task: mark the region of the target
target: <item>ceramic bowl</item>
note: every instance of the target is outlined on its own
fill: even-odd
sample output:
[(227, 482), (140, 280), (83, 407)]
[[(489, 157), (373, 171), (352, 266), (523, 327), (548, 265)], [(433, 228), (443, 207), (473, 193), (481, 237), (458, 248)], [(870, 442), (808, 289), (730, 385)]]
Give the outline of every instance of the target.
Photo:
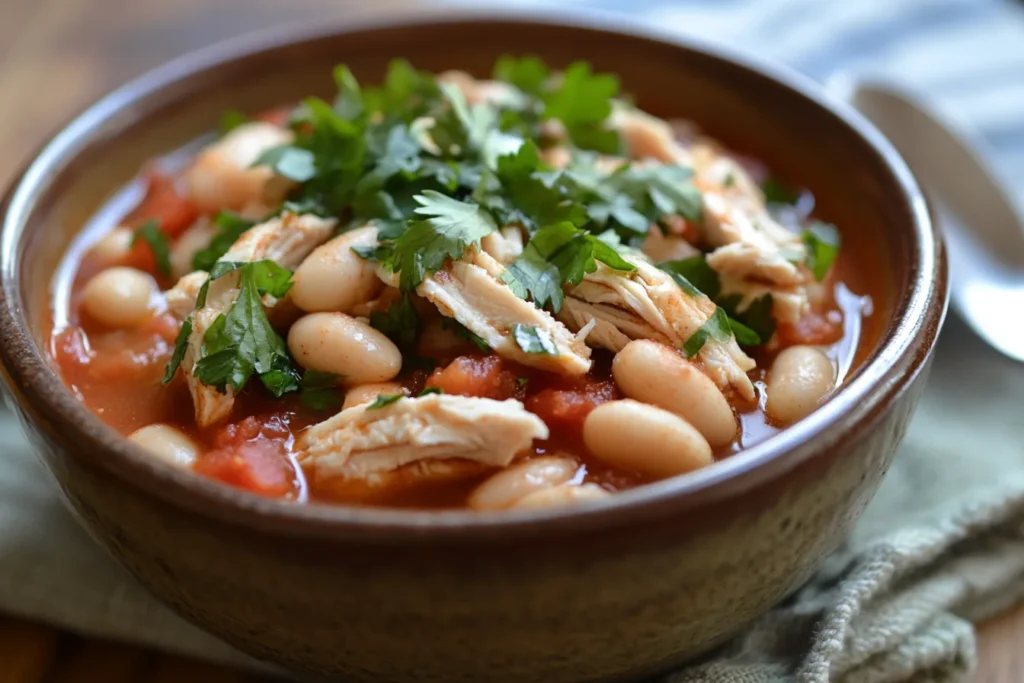
[[(725, 641), (798, 587), (846, 534), (887, 470), (922, 388), (947, 301), (943, 252), (914, 181), (891, 146), (860, 117), (793, 74), (706, 46), (630, 25), (628, 21), (543, 15), (519, 16), (457, 13), (283, 30), (230, 43), (172, 62), (107, 96), (69, 124), (31, 162), (4, 201), (0, 273), (0, 357), (4, 378), (34, 446), (85, 525), (153, 594), (193, 622), (251, 654), (307, 674), (337, 676), (350, 681), (522, 681), (619, 680), (666, 670)], [(864, 255), (887, 294), (874, 302), (880, 340), (837, 396), (807, 419), (743, 453), (690, 475), (632, 490), (586, 510), (484, 515), (463, 511), (428, 513), (291, 504), (268, 500), (163, 466), (103, 425), (62, 385), (45, 353), (51, 277), (62, 251), (96, 208), (146, 161), (208, 131), (226, 107), (256, 110), (313, 92), (331, 92), (330, 67), (347, 62), (365, 83), (380, 77), (389, 59), (403, 55), (423, 69), (463, 68), (484, 76), (497, 56), (506, 53), (537, 53), (556, 65), (587, 58), (599, 69), (616, 71), (640, 104), (660, 114), (689, 117), (727, 144), (770, 162), (782, 175), (813, 188), (825, 218), (870, 237)]]

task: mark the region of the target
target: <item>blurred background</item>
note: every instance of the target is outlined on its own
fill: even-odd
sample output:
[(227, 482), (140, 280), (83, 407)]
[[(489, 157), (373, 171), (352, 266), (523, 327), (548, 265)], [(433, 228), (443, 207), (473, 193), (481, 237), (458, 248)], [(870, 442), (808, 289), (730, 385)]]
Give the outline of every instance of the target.
[(0, 158), (0, 183), (5, 183), (28, 155), (62, 121), (102, 93), (172, 57), (228, 37), (282, 23), (324, 19), (341, 20), (353, 14), (406, 12), (424, 5), (492, 6), (527, 10), (534, 5), (556, 5), (569, 10), (619, 12), (707, 40), (726, 42), (784, 62), (824, 82), (851, 71), (882, 70), (928, 91), (982, 132), (987, 142), (998, 151), (997, 166), (1024, 196), (1024, 2), (1017, 0), (847, 0), (838, 3), (819, 0), (564, 0), (560, 2), (459, 0), (159, 0), (0, 0), (0, 87), (6, 96), (0, 100), (0, 138), (5, 153)]
[[(712, 0), (572, 0), (556, 4), (577, 11), (623, 12), (667, 29), (737, 46), (785, 63), (832, 87), (854, 74), (881, 72), (924, 92), (948, 112), (979, 132), (996, 169), (1024, 203), (1024, 2), (1017, 0)], [(344, 19), (360, 13), (400, 14), (425, 5), (488, 6), (524, 9), (541, 4), (527, 0), (446, 0), (132, 0), (0, 0), (0, 181), (5, 187), (34, 150), (73, 114), (110, 89), (171, 58), (225, 38), (283, 23)], [(42, 626), (0, 615), (0, 682), (139, 680), (126, 673), (142, 668), (156, 672), (145, 680), (243, 681), (245, 677), (170, 658), (148, 665), (154, 655), (107, 643), (87, 643)], [(1024, 641), (1024, 609), (984, 626), (981, 633), (981, 668), (974, 680), (1003, 683), (1024, 680), (1019, 644)], [(68, 652), (69, 639), (78, 664), (53, 666), (56, 654)]]

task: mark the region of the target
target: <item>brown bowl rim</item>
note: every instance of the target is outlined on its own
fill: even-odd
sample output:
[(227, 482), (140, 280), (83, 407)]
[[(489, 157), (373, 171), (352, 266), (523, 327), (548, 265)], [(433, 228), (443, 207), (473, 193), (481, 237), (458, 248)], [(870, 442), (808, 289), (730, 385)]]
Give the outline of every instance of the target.
[[(330, 539), (349, 538), (381, 543), (474, 539), (478, 540), (595, 531), (675, 514), (702, 504), (738, 495), (781, 475), (846, 437), (857, 426), (868, 427), (925, 367), (945, 315), (948, 298), (948, 277), (942, 243), (931, 224), (922, 194), (904, 161), (881, 133), (847, 104), (828, 98), (817, 83), (785, 67), (764, 62), (748, 54), (603, 11), (530, 10), (421, 9), (401, 16), (351, 16), (332, 22), (290, 24), (224, 41), (167, 62), (109, 93), (75, 117), (43, 147), (15, 179), (0, 205), (3, 221), (0, 237), (0, 361), (6, 382), (29, 411), (61, 429), (52, 435), (69, 453), (166, 502), (221, 521), (288, 536)], [(314, 503), (298, 504), (261, 497), (158, 462), (101, 421), (68, 391), (34, 342), (23, 314), (18, 255), (24, 225), (37, 208), (33, 201), (49, 173), (71, 159), (88, 142), (90, 133), (110, 117), (120, 115), (166, 86), (225, 63), (285, 45), (370, 30), (439, 24), (481, 24), (541, 25), (625, 35), (709, 56), (781, 85), (847, 126), (884, 163), (901, 193), (914, 231), (914, 257), (909, 265), (913, 287), (897, 302), (893, 328), (853, 377), (827, 403), (804, 420), (734, 456), (696, 472), (619, 493), (593, 505), (561, 510), (490, 513), (467, 511), (415, 511)], [(911, 353), (907, 372), (899, 369)]]

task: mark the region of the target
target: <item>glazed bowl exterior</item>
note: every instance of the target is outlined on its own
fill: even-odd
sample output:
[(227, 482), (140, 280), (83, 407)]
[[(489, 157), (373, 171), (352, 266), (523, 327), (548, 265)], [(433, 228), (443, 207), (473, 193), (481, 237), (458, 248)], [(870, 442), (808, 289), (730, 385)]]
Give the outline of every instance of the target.
[[(825, 99), (814, 86), (786, 72), (615, 19), (459, 13), (378, 22), (351, 20), (339, 26), (284, 30), (220, 46), (173, 63), (111, 94), (73, 121), (45, 147), (6, 196), (0, 256), (0, 359), (10, 398), (40, 456), (85, 525), (154, 595), (200, 626), (248, 652), (305, 673), (362, 681), (524, 681), (619, 680), (666, 670), (721, 643), (799, 586), (844, 536), (879, 486), (918, 399), (946, 304), (946, 264), (914, 181), (892, 148), (856, 114)], [(871, 236), (862, 259), (869, 259), (886, 295), (874, 302), (880, 338), (866, 360), (831, 401), (804, 421), (743, 453), (690, 475), (623, 493), (587, 509), (483, 515), (462, 511), (428, 513), (286, 503), (262, 498), (157, 463), (99, 421), (63, 386), (45, 352), (51, 275), (70, 240), (103, 201), (146, 161), (208, 131), (223, 109), (253, 110), (329, 90), (332, 65), (347, 62), (364, 83), (379, 78), (390, 58), (404, 56), (423, 69), (462, 68), (484, 76), (497, 55), (537, 53), (555, 65), (586, 58), (598, 69), (616, 71), (641, 105), (660, 114), (690, 118), (727, 144), (767, 160), (784, 176), (813, 188), (823, 217)]]

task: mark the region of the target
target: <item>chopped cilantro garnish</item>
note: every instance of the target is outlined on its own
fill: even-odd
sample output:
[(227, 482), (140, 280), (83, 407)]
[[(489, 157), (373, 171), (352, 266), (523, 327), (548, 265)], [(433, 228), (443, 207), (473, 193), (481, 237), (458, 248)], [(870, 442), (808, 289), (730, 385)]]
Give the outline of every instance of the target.
[(532, 237), (519, 258), (505, 270), (501, 278), (522, 298), (530, 297), (538, 307), (542, 308), (549, 304), (556, 313), (560, 310), (563, 299), (562, 285), (578, 285), (585, 275), (597, 269), (596, 260), (614, 269), (626, 272), (635, 271), (635, 267), (621, 256), (614, 247), (592, 234), (579, 229), (566, 221), (543, 228)]
[(434, 394), (445, 394), (444, 390), (440, 387), (428, 386), (423, 389), (418, 395), (418, 397), (421, 397)]
[(699, 296), (703, 294), (713, 299), (718, 296), (721, 288), (719, 275), (708, 265), (704, 255), (697, 255), (684, 259), (659, 263), (658, 267), (670, 274), (685, 292), (693, 296)]
[(374, 311), (370, 314), (370, 325), (385, 334), (401, 348), (408, 350), (414, 346), (421, 330), (421, 324), (419, 316), (409, 294), (405, 292), (401, 299), (391, 304), (386, 312)]
[(777, 323), (773, 315), (773, 296), (769, 293), (750, 302), (742, 312), (738, 311), (741, 298), (740, 294), (735, 294), (719, 298), (717, 302), (720, 307), (724, 308), (729, 315), (733, 331), (739, 344), (747, 346), (754, 346), (765, 343), (771, 338), (774, 333)]
[(828, 273), (838, 255), (840, 244), (840, 236), (834, 225), (814, 220), (803, 233), (802, 239), (807, 249), (806, 265), (811, 271), (817, 281), (822, 281)]
[(617, 76), (610, 74), (593, 74), (587, 62), (575, 62), (565, 70), (556, 88), (544, 96), (544, 117), (561, 120), (573, 142), (578, 148), (594, 150), (606, 154), (614, 154), (620, 152), (620, 142), (618, 134), (604, 125), (612, 110), (612, 99), (618, 95), (620, 86)]
[(363, 93), (363, 100), (367, 109), (381, 112), (385, 118), (409, 123), (414, 119), (426, 114), (432, 101), (438, 97), (438, 89), (433, 76), (429, 73), (416, 70), (404, 59), (395, 59), (390, 62), (384, 81), (380, 87), (366, 89)]
[(367, 405), (366, 410), (376, 410), (392, 404), (404, 397), (404, 394), (379, 394), (373, 402)]
[(165, 276), (169, 276), (171, 272), (170, 255), (170, 249), (166, 234), (160, 229), (158, 221), (154, 219), (147, 221), (135, 231), (131, 243), (132, 248), (141, 239), (148, 245), (154, 257), (158, 271)]
[(542, 354), (554, 356), (558, 356), (558, 350), (553, 340), (548, 332), (533, 326), (520, 324), (516, 324), (513, 329), (513, 337), (518, 346), (525, 352), (531, 354)]
[(192, 264), (193, 270), (211, 270), (216, 262), (226, 253), (242, 234), (255, 225), (255, 221), (248, 220), (231, 211), (222, 211), (215, 217), (213, 222), (217, 229), (217, 233), (213, 237), (208, 245), (193, 256)]
[(301, 391), (300, 398), (302, 403), (316, 410), (323, 411), (339, 407), (342, 403), (342, 395), (337, 386), (339, 376), (334, 374), (315, 370), (305, 370), (301, 380)]
[(166, 368), (162, 384), (168, 384), (173, 378), (179, 367), (188, 348), (188, 341), (193, 329), (192, 318), (190, 314), (183, 322), (175, 341), (174, 349), (170, 360)]
[(524, 387), (530, 382), (528, 377), (516, 377), (516, 383), (518, 387)]
[[(420, 218), (410, 223), (405, 231), (396, 239), (373, 250), (372, 256), (383, 263), (390, 271), (399, 273), (401, 289), (407, 291), (415, 289), (426, 275), (441, 269), (449, 258), (460, 258), (469, 246), (496, 229), (496, 224), (492, 216), (478, 204), (459, 201), (431, 189), (413, 198), (420, 206), (414, 210)], [(366, 250), (359, 250), (359, 255), (365, 258), (371, 253)]]
[(715, 311), (695, 333), (684, 343), (683, 350), (687, 357), (693, 357), (699, 353), (709, 339), (724, 342), (728, 341), (732, 335), (730, 323), (728, 316), (724, 309), (717, 306)]
[(540, 97), (544, 94), (544, 89), (550, 77), (550, 71), (547, 65), (538, 57), (530, 55), (519, 58), (506, 55), (498, 59), (494, 68), (494, 79), (504, 81), (514, 86), (524, 93), (531, 96)]
[(317, 172), (315, 156), (311, 151), (289, 145), (282, 145), (267, 150), (261, 154), (254, 165), (266, 165), (271, 167), (275, 172), (284, 177), (300, 183), (308, 181), (315, 177)]
[(222, 137), (239, 126), (249, 122), (250, 118), (241, 111), (234, 109), (230, 109), (223, 112), (220, 117), (218, 124), (218, 129)]
[(206, 331), (203, 338), (203, 355), (196, 364), (195, 375), (202, 383), (224, 391), (227, 386), (240, 390), (255, 372), (266, 388), (276, 396), (299, 389), (299, 376), (294, 369), (284, 341), (272, 327), (264, 312), (261, 295), (283, 296), (291, 285), (287, 278), (291, 273), (269, 260), (236, 265), (239, 275), (239, 294), (227, 313), (218, 316)]

